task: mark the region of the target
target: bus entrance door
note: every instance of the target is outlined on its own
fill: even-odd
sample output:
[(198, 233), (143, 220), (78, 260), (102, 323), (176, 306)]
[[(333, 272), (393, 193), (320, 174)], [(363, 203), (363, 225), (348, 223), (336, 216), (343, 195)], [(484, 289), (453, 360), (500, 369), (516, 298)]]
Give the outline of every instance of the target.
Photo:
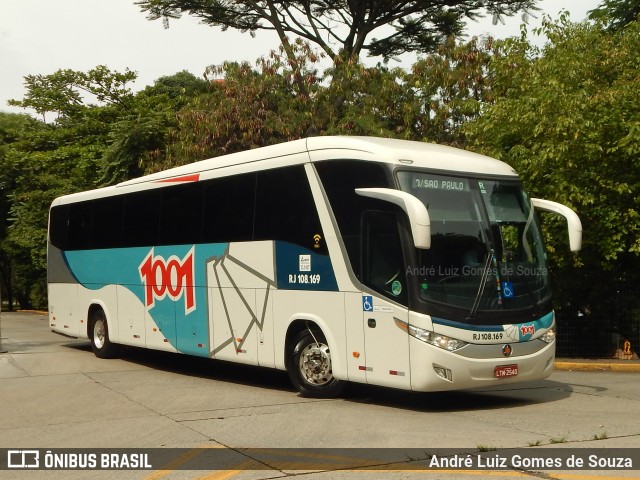
[(364, 214), (362, 224), (363, 255), (362, 270), (362, 282), (376, 293), (371, 294), (363, 293), (363, 329), (365, 334), (366, 370), (367, 382), (387, 386), (401, 388), (410, 388), (409, 355), (408, 333), (397, 326), (396, 322), (408, 322), (408, 310), (405, 306), (408, 298), (402, 246), (398, 225), (399, 217), (394, 212), (370, 211)]

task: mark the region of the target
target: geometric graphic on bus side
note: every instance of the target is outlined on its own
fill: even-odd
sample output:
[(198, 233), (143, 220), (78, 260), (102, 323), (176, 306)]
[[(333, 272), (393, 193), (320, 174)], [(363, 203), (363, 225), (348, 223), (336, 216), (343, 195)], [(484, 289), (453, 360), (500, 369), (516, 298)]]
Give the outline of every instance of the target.
[(263, 329), (271, 292), (276, 286), (274, 258), (274, 241), (263, 242), (231, 243), (222, 257), (214, 257), (206, 262), (206, 271), (209, 300), (210, 356), (219, 357), (222, 350), (229, 347), (229, 351), (224, 356), (236, 356), (242, 354), (249, 361), (257, 357), (257, 336)]

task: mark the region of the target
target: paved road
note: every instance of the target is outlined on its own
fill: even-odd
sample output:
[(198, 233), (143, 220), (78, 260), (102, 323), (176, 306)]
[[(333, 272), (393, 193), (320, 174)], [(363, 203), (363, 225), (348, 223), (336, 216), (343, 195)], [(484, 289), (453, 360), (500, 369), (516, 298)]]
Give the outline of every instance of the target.
[[(640, 373), (557, 371), (545, 381), (485, 391), (419, 394), (353, 385), (343, 398), (330, 400), (303, 399), (292, 389), (284, 372), (136, 349), (126, 349), (120, 359), (100, 360), (93, 355), (88, 342), (69, 339), (50, 333), (46, 316), (26, 313), (2, 313), (2, 346), (10, 352), (0, 355), (0, 448), (141, 448), (145, 447), (216, 448), (394, 448), (375, 452), (380, 464), (375, 471), (353, 471), (304, 473), (291, 469), (251, 470), (248, 456), (239, 454), (233, 469), (210, 471), (178, 471), (202, 451), (192, 450), (164, 469), (142, 472), (0, 472), (0, 478), (73, 478), (125, 478), (148, 479), (214, 478), (255, 479), (278, 478), (292, 472), (304, 479), (319, 480), (334, 478), (483, 478), (489, 473), (477, 471), (410, 471), (405, 468), (412, 465), (407, 449), (461, 448), (473, 452), (496, 449), (499, 453), (511, 448), (640, 448)], [(640, 478), (640, 470), (605, 472), (582, 471), (560, 472), (546, 471), (555, 478)], [(509, 471), (491, 474), (491, 478), (540, 477), (532, 472)]]

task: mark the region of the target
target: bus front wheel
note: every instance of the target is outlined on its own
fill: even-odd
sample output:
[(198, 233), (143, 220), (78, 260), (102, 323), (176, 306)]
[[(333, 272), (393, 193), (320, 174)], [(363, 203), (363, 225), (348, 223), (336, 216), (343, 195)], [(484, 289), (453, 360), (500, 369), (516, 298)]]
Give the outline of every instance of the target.
[(343, 390), (345, 383), (333, 377), (330, 350), (327, 342), (323, 334), (316, 330), (305, 329), (299, 333), (293, 342), (293, 347), (290, 353), (290, 361), (288, 371), (291, 382), (303, 397), (330, 398), (338, 396)]
[(118, 354), (118, 346), (110, 341), (107, 321), (103, 310), (99, 309), (92, 314), (91, 329), (91, 340), (92, 350), (98, 358), (112, 358)]

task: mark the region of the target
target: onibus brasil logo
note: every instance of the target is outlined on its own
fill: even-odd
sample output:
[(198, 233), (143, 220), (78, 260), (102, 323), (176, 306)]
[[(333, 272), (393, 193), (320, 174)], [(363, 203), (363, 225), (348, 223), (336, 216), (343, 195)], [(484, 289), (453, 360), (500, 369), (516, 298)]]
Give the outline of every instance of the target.
[(193, 259), (194, 247), (181, 259), (174, 255), (167, 258), (155, 254), (153, 247), (139, 266), (139, 271), (142, 282), (145, 287), (145, 305), (147, 309), (153, 308), (156, 300), (162, 300), (167, 297), (176, 302), (184, 296), (185, 315), (190, 313), (196, 309), (194, 278), (194, 263)]

